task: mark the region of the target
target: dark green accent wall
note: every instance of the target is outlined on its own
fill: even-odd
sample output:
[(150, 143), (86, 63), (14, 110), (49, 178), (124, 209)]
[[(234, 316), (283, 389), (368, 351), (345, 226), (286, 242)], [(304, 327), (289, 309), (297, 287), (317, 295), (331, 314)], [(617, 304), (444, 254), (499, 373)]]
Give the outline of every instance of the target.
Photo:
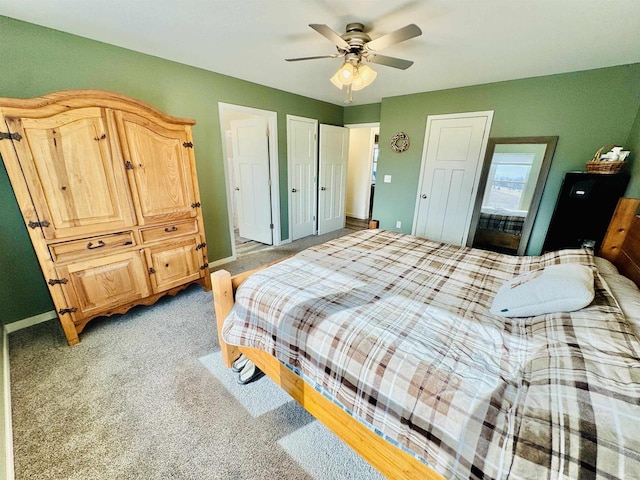
[(36, 315), (53, 309), (53, 305), (49, 295), (45, 281), (38, 266), (37, 259), (15, 198), (3, 163), (0, 172), (0, 301), (2, 305), (2, 313), (0, 317), (4, 323)]
[[(231, 255), (218, 106), (218, 102), (241, 105), (277, 112), (281, 203), (281, 233), (283, 240), (288, 238), (287, 170), (286, 151), (286, 114), (315, 118), (321, 123), (343, 125), (343, 107), (315, 100), (151, 56), (0, 16), (0, 61), (3, 73), (0, 77), (0, 97), (29, 98), (67, 89), (101, 89), (114, 91), (146, 102), (171, 115), (192, 118), (197, 122), (193, 131), (202, 204), (210, 262)], [(53, 306), (41, 274), (3, 164), (0, 168), (0, 191), (2, 228), (0, 232), (0, 303), (3, 307), (2, 324), (52, 310)]]
[(380, 120), (381, 103), (377, 103), (371, 104), (351, 106), (344, 108), (344, 125), (367, 123), (373, 123), (381, 121)]
[(623, 146), (631, 152), (629, 161), (630, 165), (628, 167), (631, 174), (631, 178), (626, 195), (630, 197), (640, 197), (640, 109), (639, 109), (629, 135), (627, 141)]
[[(381, 108), (380, 155), (378, 163), (378, 176), (392, 175), (392, 183), (377, 183), (374, 203), (373, 216), (380, 221), (381, 228), (409, 233), (413, 220), (426, 125), (427, 115), (493, 110), (494, 114), (490, 137), (539, 136), (560, 136), (527, 252), (534, 255), (540, 252), (565, 171), (583, 170), (585, 162), (591, 158), (596, 150), (606, 143), (626, 144), (633, 127), (637, 155), (640, 131), (640, 121), (637, 117), (640, 106), (640, 64), (518, 80), (382, 99)], [(389, 140), (399, 131), (407, 132), (411, 141), (410, 149), (400, 155), (389, 148)], [(629, 195), (638, 195), (640, 187), (637, 177), (629, 190)], [(395, 229), (396, 220), (402, 221), (402, 229)], [(640, 174), (640, 166), (635, 165), (635, 171)]]

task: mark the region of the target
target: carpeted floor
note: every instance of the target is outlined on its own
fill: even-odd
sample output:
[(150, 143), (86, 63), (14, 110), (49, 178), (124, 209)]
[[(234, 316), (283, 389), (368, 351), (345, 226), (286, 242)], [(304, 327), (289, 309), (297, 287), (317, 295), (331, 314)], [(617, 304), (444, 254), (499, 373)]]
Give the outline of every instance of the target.
[[(239, 236), (239, 231), (235, 229), (236, 256), (241, 257), (259, 252), (275, 249), (281, 247), (275, 247), (252, 240), (244, 238)], [(369, 219), (359, 219), (352, 217), (346, 217), (345, 222), (345, 228), (338, 231), (340, 235), (344, 235), (346, 231), (354, 231), (368, 228)], [(317, 238), (324, 238), (326, 235), (321, 236), (310, 236), (297, 241), (296, 243), (303, 242), (317, 242)], [(333, 232), (327, 235), (331, 236)]]
[[(378, 479), (382, 477), (266, 378), (246, 387), (238, 386), (232, 373), (222, 367), (219, 358), (211, 293), (194, 286), (174, 297), (163, 298), (152, 307), (136, 307), (127, 314), (90, 322), (81, 336), (81, 343), (73, 348), (68, 347), (57, 321), (46, 322), (11, 334), (9, 338), (15, 467), (17, 479), (300, 479)], [(304, 242), (282, 247), (225, 266), (232, 271), (244, 270), (243, 263), (264, 262), (277, 255), (284, 256), (311, 243), (329, 239), (313, 237)]]

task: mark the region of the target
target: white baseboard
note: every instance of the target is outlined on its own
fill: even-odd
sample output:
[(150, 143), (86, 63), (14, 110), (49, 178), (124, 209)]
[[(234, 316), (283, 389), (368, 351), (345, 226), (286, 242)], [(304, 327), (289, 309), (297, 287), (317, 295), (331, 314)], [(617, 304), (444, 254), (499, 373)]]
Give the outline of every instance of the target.
[(57, 315), (55, 311), (50, 311), (27, 318), (6, 324), (4, 327), (6, 334), (9, 334), (22, 329), (41, 323), (57, 318)]
[(11, 401), (10, 380), (9, 352), (8, 350), (8, 333), (5, 326), (2, 330), (2, 357), (3, 379), (2, 393), (3, 397), (3, 410), (2, 414), (4, 417), (4, 452), (1, 452), (4, 458), (5, 467), (4, 470), (4, 477), (8, 480), (14, 480), (15, 477), (14, 468), (13, 438), (12, 431)]
[(216, 267), (220, 265), (228, 263), (236, 260), (238, 258), (235, 256), (231, 256), (224, 258), (220, 259), (213, 262), (209, 262), (209, 268)]

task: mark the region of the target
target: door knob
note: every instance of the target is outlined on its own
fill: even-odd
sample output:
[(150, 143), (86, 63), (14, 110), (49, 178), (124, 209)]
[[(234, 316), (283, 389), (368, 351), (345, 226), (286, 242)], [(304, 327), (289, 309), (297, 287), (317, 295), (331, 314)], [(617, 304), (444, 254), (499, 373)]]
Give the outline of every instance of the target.
[(426, 199), (427, 197), (427, 195), (426, 194), (422, 194), (421, 197), (422, 199)]
[(321, 187), (321, 191), (325, 191), (326, 189), (326, 187)]
[(297, 189), (296, 188), (292, 188), (292, 193), (296, 193), (297, 191)]
[(235, 187), (235, 190), (238, 191), (240, 190), (239, 187)]

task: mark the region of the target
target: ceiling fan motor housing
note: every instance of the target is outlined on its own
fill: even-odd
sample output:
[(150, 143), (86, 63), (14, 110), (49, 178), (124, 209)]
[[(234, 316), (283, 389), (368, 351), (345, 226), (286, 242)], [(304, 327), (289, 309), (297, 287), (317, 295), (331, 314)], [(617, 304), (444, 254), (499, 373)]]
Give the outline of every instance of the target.
[(364, 46), (368, 42), (372, 40), (364, 31), (364, 25), (361, 23), (349, 23), (346, 27), (346, 33), (340, 36), (350, 45), (350, 52), (354, 53), (359, 54)]

